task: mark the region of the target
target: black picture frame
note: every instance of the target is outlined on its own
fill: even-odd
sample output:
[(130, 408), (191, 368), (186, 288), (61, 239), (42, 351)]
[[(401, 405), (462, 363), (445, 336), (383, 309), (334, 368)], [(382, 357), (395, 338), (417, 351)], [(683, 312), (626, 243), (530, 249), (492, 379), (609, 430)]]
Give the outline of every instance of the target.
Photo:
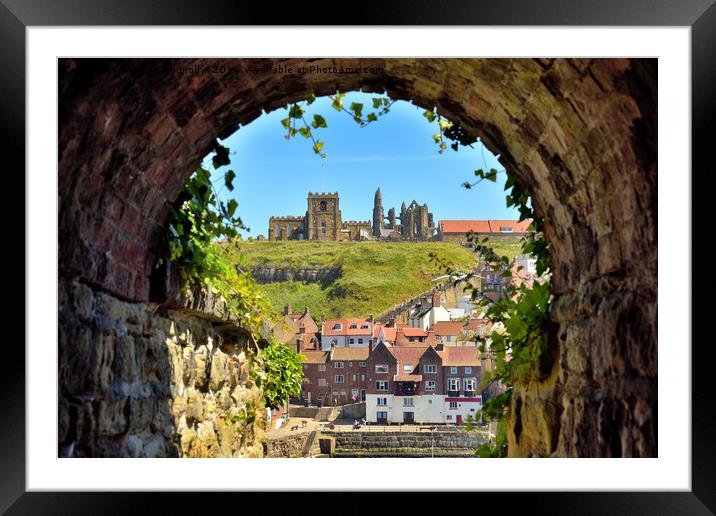
[[(716, 83), (716, 7), (713, 0), (564, 0), (534, 1), (502, 0), (498, 2), (455, 0), (441, 2), (384, 0), (378, 9), (357, 5), (352, 14), (337, 14), (338, 19), (327, 19), (335, 8), (314, 3), (295, 12), (279, 9), (269, 2), (236, 3), (227, 1), (125, 0), (66, 0), (58, 3), (51, 0), (0, 0), (0, 130), (6, 192), (25, 192), (25, 158), (25, 29), (29, 26), (86, 25), (347, 25), (449, 25), (690, 26), (692, 41), (692, 171), (710, 172), (709, 130), (713, 124)], [(692, 492), (509, 493), (510, 506), (516, 502), (527, 503), (532, 514), (712, 514), (716, 509), (716, 463), (712, 393), (716, 392), (709, 353), (714, 339), (697, 340), (694, 333), (692, 340)], [(3, 421), (0, 425), (0, 510), (13, 514), (86, 514), (126, 514), (149, 506), (146, 493), (27, 493), (25, 486), (25, 367), (25, 355), (19, 339), (7, 339), (4, 351), (4, 372), (0, 375)], [(2, 202), (4, 240), (13, 243), (14, 252), (4, 252), (1, 259), (6, 272), (22, 270), (27, 274), (24, 233), (24, 195), (8, 195), (21, 205), (13, 207), (9, 200)], [(13, 297), (13, 307), (5, 310), (4, 322), (25, 319), (25, 304), (16, 299), (25, 286), (17, 273), (7, 274), (5, 285)], [(205, 496), (162, 496), (162, 503), (180, 504), (182, 513), (201, 508), (210, 510)], [(692, 236), (705, 229), (706, 210), (694, 199), (692, 211)], [(505, 493), (481, 494), (478, 502), (482, 511), (498, 503), (504, 508)], [(707, 305), (698, 305), (691, 294), (692, 321), (706, 320)], [(211, 505), (222, 504), (226, 496), (211, 495)], [(24, 328), (19, 335), (25, 340)]]

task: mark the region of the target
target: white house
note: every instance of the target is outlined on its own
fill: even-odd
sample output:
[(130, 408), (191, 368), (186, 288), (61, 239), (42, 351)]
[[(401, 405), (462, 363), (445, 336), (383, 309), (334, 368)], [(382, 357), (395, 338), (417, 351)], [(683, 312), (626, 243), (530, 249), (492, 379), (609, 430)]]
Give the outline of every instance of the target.
[(333, 343), (337, 347), (345, 347), (368, 348), (373, 337), (373, 320), (370, 316), (368, 319), (330, 319), (323, 322), (321, 336), (321, 349), (325, 351), (330, 350)]
[(426, 330), (437, 322), (442, 321), (451, 321), (450, 312), (440, 303), (440, 292), (434, 292), (432, 296), (432, 302), (430, 306), (420, 306), (417, 311), (409, 316), (409, 326), (412, 328), (420, 328)]

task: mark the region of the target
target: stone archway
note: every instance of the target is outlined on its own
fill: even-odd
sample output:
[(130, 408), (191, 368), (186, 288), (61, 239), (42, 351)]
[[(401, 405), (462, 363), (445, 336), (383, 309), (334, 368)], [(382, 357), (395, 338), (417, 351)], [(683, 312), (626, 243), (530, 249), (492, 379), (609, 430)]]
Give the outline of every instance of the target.
[[(59, 221), (61, 282), (77, 282), (126, 302), (147, 303), (150, 271), (168, 209), (216, 137), (225, 137), (262, 114), (312, 94), (319, 96), (341, 90), (386, 91), (394, 99), (410, 100), (424, 107), (437, 106), (441, 113), (482, 138), (532, 195), (536, 213), (545, 217), (545, 236), (552, 247), (553, 284), (555, 293), (553, 341), (543, 360), (544, 380), (515, 390), (517, 410), (510, 432), (510, 453), (519, 456), (656, 456), (657, 229), (656, 60), (620, 59), (404, 59), (171, 60), (66, 60), (59, 63)], [(257, 69), (279, 65), (292, 68), (293, 73), (247, 73), (249, 63)], [(69, 326), (78, 307), (69, 305), (66, 321)], [(333, 68), (361, 69), (360, 73), (333, 73)], [(301, 66), (319, 67), (315, 73), (297, 73)]]

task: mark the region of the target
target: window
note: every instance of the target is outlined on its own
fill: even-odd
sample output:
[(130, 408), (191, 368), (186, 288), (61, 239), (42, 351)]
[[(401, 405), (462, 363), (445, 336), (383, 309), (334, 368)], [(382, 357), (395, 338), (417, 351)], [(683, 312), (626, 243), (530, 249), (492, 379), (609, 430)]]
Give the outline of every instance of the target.
[(437, 372), (437, 366), (433, 364), (426, 364), (425, 366), (424, 364), (423, 372), (427, 374), (433, 374)]
[(349, 328), (350, 329), (357, 329), (357, 324), (354, 323), (350, 325)]
[(365, 323), (361, 325), (361, 329), (369, 329), (369, 324)]
[(365, 381), (365, 374), (361, 374), (361, 381)]
[(334, 368), (339, 369), (345, 368), (344, 367), (344, 363), (342, 362), (335, 362), (334, 364)]
[(452, 342), (453, 340), (453, 336), (447, 336), (446, 338), (447, 342)]
[(349, 369), (350, 368), (354, 367), (352, 366), (352, 362), (349, 362), (348, 365)]
[(321, 229), (323, 234), (325, 234), (327, 233), (326, 224), (327, 223), (323, 222), (321, 224)]
[(476, 378), (465, 378), (464, 381), (464, 390), (467, 391), (475, 391), (476, 387)]
[(464, 370), (465, 374), (471, 374), (472, 372), (471, 367), (465, 367)]
[(326, 365), (322, 364), (318, 366), (318, 371), (321, 372), (325, 372), (326, 370)]
[(344, 383), (344, 375), (335, 375), (335, 383)]
[(425, 390), (428, 391), (435, 391), (436, 387), (436, 382), (432, 380), (429, 380), (425, 382)]
[(357, 399), (359, 394), (359, 393), (358, 389), (352, 389), (351, 391), (351, 395), (353, 399)]
[(405, 373), (409, 373), (412, 372), (413, 368), (412, 364), (404, 364), (403, 366), (403, 370)]
[(357, 378), (357, 377), (354, 373), (352, 376), (352, 380), (355, 382)]
[[(326, 211), (327, 209), (327, 205), (326, 201), (320, 201), (320, 211)], [(324, 223), (323, 223), (324, 225), (326, 224)]]
[(349, 340), (349, 344), (353, 344), (355, 343), (355, 339), (354, 338), (350, 338)]
[(388, 381), (376, 381), (376, 390), (379, 391), (387, 391), (388, 389)]
[(388, 373), (388, 365), (386, 364), (376, 364), (375, 368), (375, 372), (378, 373)]
[(377, 420), (387, 420), (387, 412), (382, 411), (378, 411), (377, 413), (376, 411), (376, 416)]
[(333, 325), (333, 330), (338, 330), (342, 329), (342, 325), (341, 323), (337, 323)]
[(449, 378), (448, 381), (448, 390), (451, 391), (459, 391), (460, 389), (460, 379), (458, 378)]
[(318, 379), (318, 386), (322, 386), (323, 387), (327, 386), (327, 381), (325, 378), (322, 378)]
[(359, 363), (359, 367), (366, 367), (366, 362), (362, 361), (360, 362)]
[(500, 227), (500, 231), (503, 232), (510, 232), (510, 234), (513, 230), (513, 228), (511, 227)]
[(358, 344), (362, 344), (363, 342), (363, 338), (359, 338), (358, 340)]
[(378, 397), (377, 400), (377, 405), (380, 406), (386, 406), (387, 404), (387, 398), (383, 397)]
[(452, 415), (446, 415), (446, 420), (452, 420)]
[(457, 367), (450, 367), (450, 374), (457, 374)]
[(449, 409), (452, 410), (457, 410), (458, 407), (458, 403), (456, 402), (449, 402)]
[(406, 407), (412, 407), (414, 406), (413, 402), (413, 398), (404, 398), (403, 401), (403, 406)]

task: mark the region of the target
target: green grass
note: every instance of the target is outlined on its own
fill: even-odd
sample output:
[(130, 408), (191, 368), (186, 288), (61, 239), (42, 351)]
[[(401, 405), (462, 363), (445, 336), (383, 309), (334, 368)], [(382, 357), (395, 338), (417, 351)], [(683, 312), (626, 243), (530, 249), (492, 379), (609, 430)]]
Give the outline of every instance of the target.
[[(289, 303), (296, 312), (308, 306), (318, 322), (328, 318), (376, 316), (401, 302), (430, 289), (437, 283), (431, 280), (444, 274), (438, 265), (430, 260), (429, 254), (433, 252), (459, 269), (469, 272), (475, 262), (475, 253), (453, 243), (433, 242), (414, 243), (289, 241), (285, 242), (241, 242), (240, 247), (247, 268), (270, 265), (280, 268), (296, 269), (309, 266), (333, 268), (340, 267), (343, 275), (332, 283), (325, 285), (295, 281), (270, 283), (261, 286), (277, 312)], [(511, 258), (519, 251), (519, 242), (511, 244), (501, 241), (495, 244), (500, 249), (504, 249)]]

